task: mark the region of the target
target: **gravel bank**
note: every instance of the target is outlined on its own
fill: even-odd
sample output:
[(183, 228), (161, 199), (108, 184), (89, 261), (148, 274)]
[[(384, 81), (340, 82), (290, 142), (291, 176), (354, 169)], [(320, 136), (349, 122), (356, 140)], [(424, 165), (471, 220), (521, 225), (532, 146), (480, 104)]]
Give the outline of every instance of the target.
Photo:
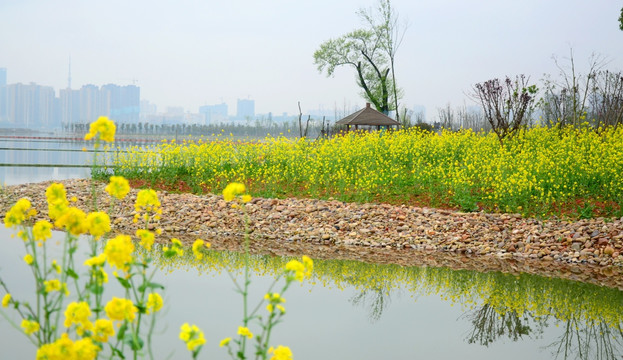
[[(250, 221), (252, 252), (279, 255), (298, 255), (307, 254), (318, 259), (335, 258), (404, 265), (445, 266), (457, 269), (471, 269), (485, 271), (497, 270), (515, 273), (524, 272), (579, 280), (623, 289), (623, 219), (598, 219), (570, 221), (525, 219), (515, 214), (464, 213), (444, 210), (382, 204), (360, 204), (308, 199), (269, 199), (255, 198), (246, 206)], [(240, 209), (233, 209), (218, 195), (175, 194), (162, 191), (159, 195), (163, 212), (160, 227), (163, 231), (160, 240), (167, 241), (173, 237), (188, 242), (201, 238), (210, 242), (216, 250), (240, 250), (240, 241), (244, 231), (244, 222)], [(5, 187), (0, 196), (0, 210), (5, 213), (13, 202), (22, 197), (28, 198), (39, 211), (46, 212), (45, 191), (50, 182)], [(133, 189), (126, 199), (116, 203), (115, 209), (110, 213), (114, 232), (133, 234), (137, 227), (133, 222), (133, 204), (138, 190)], [(91, 202), (90, 180), (67, 180), (63, 181), (69, 197), (77, 196), (77, 206), (86, 210)], [(107, 195), (100, 198), (100, 209), (108, 209), (109, 199)], [(97, 183), (98, 194), (104, 194), (104, 184)]]

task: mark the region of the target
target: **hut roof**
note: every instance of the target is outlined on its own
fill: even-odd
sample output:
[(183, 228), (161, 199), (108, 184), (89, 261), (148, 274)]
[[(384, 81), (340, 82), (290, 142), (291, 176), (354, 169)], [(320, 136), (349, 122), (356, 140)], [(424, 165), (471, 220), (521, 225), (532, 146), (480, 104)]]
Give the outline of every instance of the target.
[(345, 125), (353, 125), (392, 126), (397, 126), (401, 124), (399, 122), (376, 110), (370, 107), (370, 103), (366, 103), (366, 107), (354, 113), (349, 115), (342, 119), (336, 122), (336, 124)]

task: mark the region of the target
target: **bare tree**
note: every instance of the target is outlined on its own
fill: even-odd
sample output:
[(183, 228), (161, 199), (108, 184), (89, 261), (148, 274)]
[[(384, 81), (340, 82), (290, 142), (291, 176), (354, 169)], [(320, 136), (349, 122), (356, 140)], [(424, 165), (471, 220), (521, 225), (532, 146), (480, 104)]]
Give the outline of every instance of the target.
[(577, 71), (572, 49), (570, 49), (570, 55), (568, 59), (569, 65), (563, 66), (556, 57), (553, 57), (556, 66), (559, 70), (559, 74), (562, 80), (558, 81), (552, 81), (548, 75), (544, 80), (544, 94), (540, 102), (540, 107), (545, 120), (561, 128), (567, 125), (577, 126), (584, 121), (589, 110), (589, 98), (591, 94), (591, 81), (606, 63), (604, 58), (596, 54), (592, 54), (589, 59), (589, 68), (587, 74), (583, 74)]
[(453, 131), (458, 129), (458, 125), (456, 122), (456, 115), (449, 102), (444, 108), (437, 108), (438, 114), (438, 120), (440, 124), (441, 128)]
[(496, 134), (501, 145), (506, 137), (511, 137), (520, 129), (524, 126), (533, 110), (537, 89), (535, 85), (529, 85), (529, 78), (523, 75), (518, 75), (513, 82), (508, 76), (503, 82), (496, 78), (475, 85), (471, 97), (475, 100), (480, 103), (483, 109), (485, 118), (490, 124), (492, 129)]
[(482, 111), (476, 111), (468, 108), (464, 105), (463, 107), (459, 107), (456, 112), (458, 118), (458, 122), (461, 128), (466, 129), (471, 129), (475, 131), (483, 130), (487, 131), (492, 129), (489, 124), (485, 119)]
[(592, 79), (592, 87), (589, 101), (592, 117), (596, 123), (594, 125), (597, 132), (603, 131), (606, 127), (617, 127), (623, 123), (623, 74), (620, 72), (615, 73), (607, 71), (598, 71)]

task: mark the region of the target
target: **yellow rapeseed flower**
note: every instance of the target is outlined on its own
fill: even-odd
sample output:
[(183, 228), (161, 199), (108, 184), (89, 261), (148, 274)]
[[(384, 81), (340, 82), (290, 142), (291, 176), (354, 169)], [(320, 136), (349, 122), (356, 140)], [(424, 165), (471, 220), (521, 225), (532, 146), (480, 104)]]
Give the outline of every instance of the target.
[(73, 324), (77, 325), (76, 329), (79, 335), (83, 334), (85, 330), (86, 331), (90, 331), (93, 326), (89, 319), (91, 315), (91, 311), (88, 303), (83, 301), (84, 302), (72, 302), (68, 305), (64, 314), (65, 315), (64, 326), (68, 328)]
[(93, 340), (101, 342), (107, 342), (109, 336), (114, 336), (115, 332), (114, 329), (113, 324), (110, 320), (106, 319), (97, 319), (95, 322), (93, 332)]
[(171, 238), (172, 245), (171, 247), (165, 246), (163, 247), (163, 251), (166, 257), (181, 256), (184, 254), (183, 246), (181, 242), (176, 238)]
[(92, 339), (88, 337), (85, 337), (74, 342), (73, 347), (75, 354), (75, 359), (80, 360), (91, 360), (96, 358), (99, 351), (101, 350), (100, 347), (93, 343)]
[(122, 298), (113, 297), (106, 305), (104, 309), (108, 317), (112, 320), (122, 321), (125, 320), (132, 321), (135, 319), (136, 313), (138, 310), (131, 300)]
[(52, 279), (50, 280), (44, 281), (44, 291), (47, 293), (54, 291), (59, 291), (62, 289), (62, 285), (59, 279)]
[(247, 337), (249, 339), (253, 338), (253, 333), (246, 327), (240, 326), (239, 325), (237, 334), (243, 336)]
[(150, 251), (153, 245), (155, 237), (154, 233), (148, 230), (142, 229), (138, 229), (136, 232), (136, 236), (140, 239), (139, 244), (140, 245), (147, 250)]
[(104, 253), (109, 264), (120, 269), (127, 270), (133, 259), (131, 254), (134, 252), (135, 248), (130, 236), (124, 235), (119, 235), (114, 238), (109, 240), (106, 244), (104, 249)]
[(276, 349), (272, 347), (269, 348), (268, 353), (274, 355), (269, 359), (272, 360), (291, 360), (293, 359), (293, 355), (289, 347), (285, 346), (279, 345)]
[(87, 221), (88, 225), (89, 233), (97, 239), (98, 239), (103, 235), (111, 231), (110, 222), (110, 218), (108, 214), (104, 212), (92, 212), (87, 215)]
[(19, 225), (24, 221), (28, 219), (31, 215), (30, 209), (31, 207), (31, 202), (24, 198), (17, 200), (15, 205), (6, 213), (4, 220), (6, 228), (10, 228)]
[(195, 325), (190, 325), (187, 323), (185, 323), (181, 326), (180, 331), (179, 338), (186, 343), (188, 350), (192, 352), (197, 351), (199, 347), (206, 343), (203, 332)]
[(62, 204), (67, 205), (68, 203), (66, 196), (66, 189), (62, 183), (52, 183), (46, 190), (46, 195), (47, 203), (50, 205)]
[(162, 308), (163, 304), (163, 300), (161, 296), (157, 293), (151, 293), (148, 295), (148, 299), (146, 305), (147, 310), (146, 311), (149, 315), (152, 311), (155, 312), (159, 311)]
[(305, 271), (305, 267), (302, 263), (297, 260), (290, 260), (286, 265), (286, 271), (291, 272), (289, 273), (294, 273), (294, 277), (297, 281), (302, 282), (304, 278)]
[(30, 254), (26, 254), (23, 259), (26, 264), (31, 265), (34, 261), (34, 257)]
[(200, 260), (202, 259), (204, 255), (203, 253), (204, 249), (210, 248), (211, 244), (200, 239), (198, 239), (193, 243), (192, 248), (192, 250), (196, 258), (196, 259)]
[(231, 340), (231, 337), (227, 337), (223, 339), (222, 339), (219, 344), (219, 347), (223, 347), (228, 345)]
[(26, 334), (29, 335), (33, 334), (35, 332), (39, 331), (40, 327), (39, 323), (38, 322), (25, 319), (23, 319), (21, 323), (21, 326)]
[(231, 182), (233, 183), (228, 184), (224, 190), (223, 191), (223, 196), (225, 201), (231, 201), (237, 196), (242, 195), (245, 193), (246, 189), (245, 185), (241, 183), (235, 182)]
[(85, 260), (84, 265), (87, 266), (99, 266), (103, 265), (106, 261), (106, 253), (102, 253), (98, 255)]
[(36, 359), (74, 359), (76, 356), (74, 348), (74, 343), (69, 337), (67, 333), (63, 333), (57, 340), (50, 344), (45, 344), (40, 347), (37, 351), (36, 355)]
[(118, 199), (122, 199), (129, 193), (130, 189), (129, 185), (128, 180), (121, 176), (111, 176), (109, 184), (105, 187), (105, 191), (114, 197)]
[(107, 118), (109, 117), (100, 116), (97, 120), (91, 123), (90, 126), (89, 133), (86, 134), (84, 140), (90, 140), (98, 134), (101, 140), (108, 142), (114, 142), (114, 138), (116, 129), (115, 123)]
[(8, 293), (7, 294), (6, 293), (2, 299), (2, 303), (1, 301), (2, 307), (7, 308), (10, 303), (11, 299), (11, 295), (12, 294)]
[(74, 207), (70, 207), (56, 220), (54, 225), (60, 228), (64, 228), (68, 232), (73, 235), (77, 236), (86, 233), (88, 229), (89, 224), (87, 220), (87, 215), (81, 209)]
[(39, 220), (34, 224), (33, 229), (33, 235), (35, 240), (38, 241), (45, 241), (51, 237), (52, 235), (51, 230), (53, 226), (51, 223), (46, 220)]
[(161, 205), (157, 195), (156, 191), (149, 189), (143, 189), (138, 192), (137, 197), (135, 204), (135, 209), (137, 212), (142, 210), (151, 211), (157, 211)]

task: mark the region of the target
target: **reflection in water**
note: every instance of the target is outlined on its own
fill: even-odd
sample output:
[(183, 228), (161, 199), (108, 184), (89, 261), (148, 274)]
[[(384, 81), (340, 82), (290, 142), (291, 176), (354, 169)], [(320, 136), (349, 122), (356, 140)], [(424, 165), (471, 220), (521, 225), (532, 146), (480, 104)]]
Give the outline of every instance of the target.
[(389, 304), (391, 299), (390, 294), (386, 289), (378, 288), (372, 289), (363, 289), (360, 293), (353, 296), (350, 300), (351, 303), (356, 306), (369, 306), (369, 317), (370, 321), (375, 322), (381, 318), (383, 311)]
[[(530, 314), (519, 314), (515, 311), (509, 311), (505, 313), (499, 313), (488, 303), (467, 312), (463, 315), (472, 323), (473, 327), (466, 339), (469, 343), (475, 343), (486, 346), (504, 336), (513, 341), (518, 341), (524, 336), (530, 336), (537, 337), (541, 334), (546, 323), (542, 318), (537, 319), (531, 318)], [(536, 332), (535, 333), (530, 325), (531, 320), (537, 320)]]
[(603, 319), (592, 319), (586, 322), (574, 318), (563, 322), (562, 328), (564, 333), (554, 342), (549, 347), (555, 353), (557, 358), (570, 359), (620, 359), (623, 351), (623, 333), (619, 324), (614, 327), (609, 326), (607, 322)]
[[(390, 294), (406, 290), (416, 299), (422, 296), (438, 295), (445, 300), (462, 307), (464, 314), (460, 317), (469, 321), (472, 326), (466, 337), (466, 342), (487, 346), (503, 338), (514, 342), (540, 338), (546, 328), (553, 327), (563, 332), (548, 348), (556, 358), (569, 359), (619, 359), (623, 349), (623, 332), (621, 327), (623, 318), (623, 293), (617, 289), (608, 288), (562, 279), (547, 278), (526, 274), (516, 275), (497, 272), (480, 273), (475, 271), (389, 265), (368, 264), (354, 261), (330, 260), (316, 260), (312, 283), (322, 283), (324, 287), (353, 288), (360, 292), (349, 299), (354, 306), (367, 306), (370, 321), (377, 322), (390, 305)], [(203, 273), (222, 270), (239, 271), (245, 265), (239, 253), (214, 252), (204, 261), (199, 262), (190, 256), (174, 259), (163, 259), (157, 251), (154, 256), (159, 267), (170, 271), (177, 268), (192, 267)], [(254, 270), (261, 274), (276, 274), (288, 259), (255, 255), (253, 263)]]

